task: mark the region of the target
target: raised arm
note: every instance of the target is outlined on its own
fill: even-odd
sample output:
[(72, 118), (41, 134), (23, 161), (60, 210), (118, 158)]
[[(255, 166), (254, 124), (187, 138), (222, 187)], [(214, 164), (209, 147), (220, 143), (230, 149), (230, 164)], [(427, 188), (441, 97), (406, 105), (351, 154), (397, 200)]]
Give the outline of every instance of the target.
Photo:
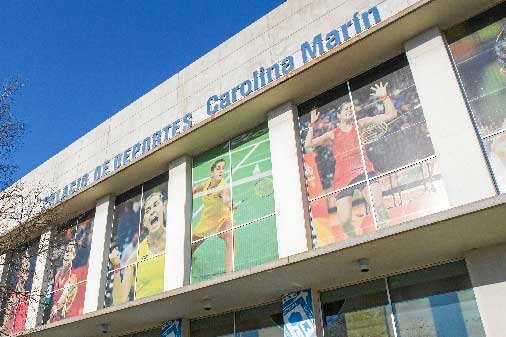
[(192, 193), (195, 194), (203, 191), (204, 187), (204, 183), (202, 183), (192, 188)]
[(384, 113), (376, 116), (362, 118), (358, 122), (361, 127), (374, 123), (375, 124), (386, 123), (394, 119), (398, 116), (398, 112), (393, 102), (388, 95), (387, 91), (388, 81), (384, 85), (381, 81), (379, 84), (375, 84), (371, 89), (372, 91), (371, 96), (375, 97), (379, 99), (383, 102), (384, 108)]
[(307, 148), (313, 148), (318, 146), (325, 145), (332, 141), (332, 132), (328, 132), (318, 137), (314, 138), (314, 132), (313, 127), (314, 123), (318, 120), (320, 113), (317, 108), (313, 108), (313, 109), (310, 113), (310, 123), (304, 145)]
[[(134, 271), (133, 267), (125, 268), (123, 274), (123, 278), (121, 278), (120, 269), (120, 254), (118, 249), (114, 248), (112, 252), (110, 253), (109, 258), (112, 264), (115, 269), (114, 273), (113, 290), (112, 295), (114, 304), (121, 304), (126, 302), (131, 289), (133, 285), (134, 277)], [(136, 254), (129, 259), (128, 264), (135, 262)]]

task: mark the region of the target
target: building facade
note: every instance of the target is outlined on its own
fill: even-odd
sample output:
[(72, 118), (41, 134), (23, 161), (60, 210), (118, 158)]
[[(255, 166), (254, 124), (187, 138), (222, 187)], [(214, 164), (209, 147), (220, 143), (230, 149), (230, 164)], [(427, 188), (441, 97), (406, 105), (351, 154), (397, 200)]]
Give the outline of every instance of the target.
[[(2, 258), (19, 267), (1, 270), (2, 282), (20, 291), (2, 295), (0, 316), (5, 334), (33, 336), (307, 337), (376, 336), (401, 337), (505, 337), (506, 265), (506, 34), (506, 3), (494, 0), (289, 0), (107, 120), (23, 178), (25, 186), (46, 186), (44, 207), (64, 215), (60, 224), (45, 229)], [(3, 240), (14, 238), (24, 225), (4, 229)], [(28, 253), (51, 242), (50, 249)]]

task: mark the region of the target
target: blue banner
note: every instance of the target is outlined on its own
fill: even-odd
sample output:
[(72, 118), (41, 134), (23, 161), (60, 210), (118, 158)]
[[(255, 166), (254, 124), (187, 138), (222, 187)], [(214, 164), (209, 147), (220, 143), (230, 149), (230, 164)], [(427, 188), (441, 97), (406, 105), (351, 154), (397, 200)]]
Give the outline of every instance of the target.
[(316, 337), (316, 330), (313, 310), (312, 305), (312, 298), (311, 291), (309, 289), (287, 295), (282, 300), (283, 309), (284, 331), (284, 337)]
[(172, 320), (165, 323), (162, 328), (161, 333), (161, 337), (182, 337), (182, 323), (181, 319), (177, 319), (179, 320)]

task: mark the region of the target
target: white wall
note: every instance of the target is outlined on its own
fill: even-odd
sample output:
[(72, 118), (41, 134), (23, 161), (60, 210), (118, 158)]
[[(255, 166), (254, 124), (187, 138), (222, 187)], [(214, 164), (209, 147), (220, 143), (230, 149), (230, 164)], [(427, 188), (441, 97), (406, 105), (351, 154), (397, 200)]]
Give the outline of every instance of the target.
[(441, 170), (449, 201), (452, 207), (457, 206), (492, 196), (496, 194), (494, 186), (476, 133), (474, 128), (453, 68), (442, 33), (435, 27), (405, 43), (406, 53), (421, 102), (429, 131)]
[(310, 234), (307, 211), (304, 177), (297, 121), (297, 107), (291, 103), (287, 103), (268, 113), (268, 121), (274, 191), (277, 235), (279, 257), (281, 258), (307, 251), (310, 246)]
[(191, 221), (192, 201), (191, 178), (192, 162), (190, 157), (184, 156), (170, 163), (169, 168), (167, 211), (166, 243), (165, 256), (165, 277), (164, 290), (166, 291), (178, 288), (183, 286), (189, 284), (189, 276), (191, 257)]
[(60, 189), (85, 173), (93, 175), (94, 168), (139, 141), (188, 112), (192, 112), (195, 124), (208, 117), (206, 113), (207, 98), (215, 94), (221, 94), (246, 79), (250, 79), (253, 71), (261, 66), (269, 66), (292, 53), (301, 66), (300, 44), (320, 33), (326, 34), (331, 28), (336, 28), (351, 18), (356, 11), (361, 12), (377, 4), (384, 19), (416, 2), (415, 0), (315, 0), (313, 1), (290, 1), (284, 3), (188, 66), (98, 126), (57, 154), (26, 176), (22, 180), (42, 182), (51, 188)]
[(86, 313), (94, 311), (103, 307), (107, 274), (108, 257), (110, 244), (114, 207), (114, 197), (107, 196), (97, 201), (93, 225), (92, 240), (90, 251), (86, 290), (83, 312)]
[(466, 254), (466, 261), (481, 317), (487, 337), (504, 337), (506, 329), (506, 318), (505, 320), (506, 307), (506, 244), (502, 244), (496, 246), (478, 249), (470, 251)]

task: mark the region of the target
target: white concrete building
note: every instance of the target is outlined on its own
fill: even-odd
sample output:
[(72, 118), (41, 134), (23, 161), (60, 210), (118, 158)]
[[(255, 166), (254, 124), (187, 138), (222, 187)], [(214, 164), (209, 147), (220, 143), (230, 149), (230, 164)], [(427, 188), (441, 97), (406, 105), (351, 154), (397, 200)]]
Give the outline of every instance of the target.
[[(4, 333), (31, 336), (176, 336), (209, 337), (222, 336), (261, 337), (346, 336), (505, 337), (506, 265), (506, 72), (506, 5), (498, 0), (289, 0), (102, 123), (22, 179), (26, 186), (47, 186), (46, 206), (59, 211), (62, 225), (34, 232), (34, 242), (19, 242), (19, 252), (0, 256), (20, 268), (2, 268), (2, 282), (35, 295), (26, 299), (22, 293), (3, 294), (0, 311)], [(30, 224), (6, 228), (0, 235), (0, 247)], [(26, 250), (50, 243), (51, 249), (27, 259)]]

